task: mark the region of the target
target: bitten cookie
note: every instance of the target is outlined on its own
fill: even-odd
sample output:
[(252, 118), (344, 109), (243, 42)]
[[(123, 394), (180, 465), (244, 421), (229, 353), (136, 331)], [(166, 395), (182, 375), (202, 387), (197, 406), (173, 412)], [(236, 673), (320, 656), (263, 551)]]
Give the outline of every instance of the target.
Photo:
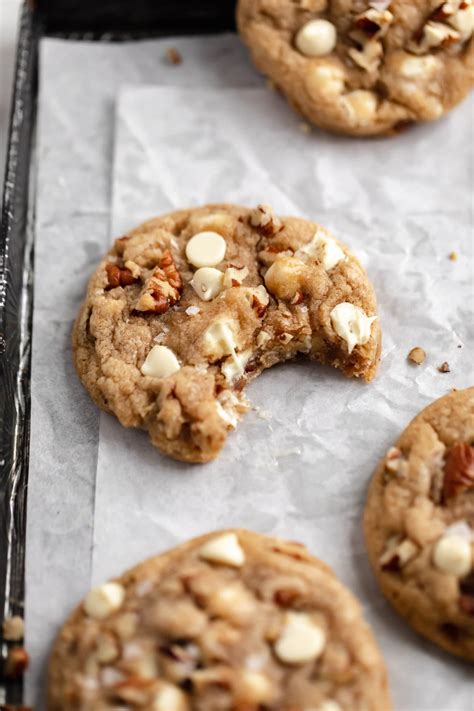
[(365, 512), (365, 534), (372, 566), (387, 598), (415, 629), (448, 651), (474, 661), (474, 388), (453, 392), (430, 405), (413, 420), (379, 465), (370, 487)]
[(408, 122), (436, 120), (451, 109), (466, 96), (474, 81), (474, 9), (472, 0), (441, 2), (437, 0), (372, 0), (239, 0), (237, 18), (240, 34), (249, 48), (256, 66), (280, 88), (293, 106), (311, 122), (328, 130), (362, 136), (390, 133)]
[(183, 461), (204, 462), (216, 457), (228, 434), (248, 406), (241, 391), (247, 382), (272, 365), (303, 352), (321, 363), (329, 363), (348, 375), (370, 380), (375, 375), (380, 353), (380, 332), (373, 289), (360, 263), (322, 227), (299, 218), (277, 218), (266, 205), (253, 210), (227, 205), (218, 205), (177, 212), (154, 219), (117, 241), (90, 281), (86, 298), (75, 324), (73, 342), (75, 364), (82, 381), (98, 405), (117, 416), (124, 426), (145, 428), (149, 433), (153, 444), (167, 454)]
[(339, 582), (330, 568), (308, 554), (304, 546), (242, 530), (228, 530), (206, 535), (145, 562), (117, 579), (91, 591), (65, 624), (56, 641), (49, 664), (48, 711), (126, 709), (130, 708), (158, 711), (244, 711), (388, 711), (391, 707), (384, 664), (368, 625), (364, 622), (358, 601)]

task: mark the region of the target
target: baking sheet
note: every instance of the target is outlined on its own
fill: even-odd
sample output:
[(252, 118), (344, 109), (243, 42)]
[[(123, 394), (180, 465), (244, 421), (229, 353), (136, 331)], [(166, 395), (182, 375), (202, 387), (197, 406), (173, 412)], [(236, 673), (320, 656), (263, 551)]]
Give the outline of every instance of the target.
[[(246, 52), (233, 34), (216, 37), (178, 38), (119, 44), (78, 42), (49, 39), (41, 41), (38, 140), (38, 185), (35, 247), (35, 284), (33, 326), (31, 441), (27, 525), (26, 596), (26, 644), (32, 661), (26, 680), (26, 701), (39, 709), (48, 650), (63, 619), (91, 585), (92, 568), (93, 518), (99, 419), (98, 411), (79, 383), (73, 368), (70, 341), (72, 322), (85, 292), (86, 282), (109, 241), (110, 186), (115, 95), (122, 83), (153, 83), (198, 86), (245, 86), (262, 83), (247, 61)], [(184, 57), (183, 66), (172, 66), (164, 59), (167, 47), (177, 47)]]
[[(415, 635), (384, 602), (369, 571), (360, 525), (367, 482), (377, 462), (415, 412), (453, 387), (462, 388), (472, 382), (472, 225), (471, 202), (472, 98), (444, 121), (408, 132), (395, 140), (358, 141), (301, 131), (301, 122), (277, 94), (266, 89), (226, 90), (133, 87), (121, 92), (118, 108), (113, 185), (112, 236), (120, 235), (139, 221), (166, 210), (213, 201), (270, 202), (278, 212), (304, 215), (326, 225), (361, 258), (377, 290), (384, 340), (383, 358), (378, 378), (370, 385), (350, 381), (328, 368), (322, 368), (303, 360), (268, 370), (247, 389), (255, 410), (245, 417), (217, 461), (199, 467), (172, 462), (151, 448), (144, 433), (123, 429), (114, 418), (102, 413), (97, 468), (92, 577), (94, 584), (183, 539), (219, 526), (237, 525), (305, 541), (312, 551), (334, 567), (341, 579), (359, 596), (387, 659), (396, 709), (400, 711), (466, 711), (472, 707), (472, 668), (441, 653)], [(427, 363), (418, 368), (406, 360), (407, 352), (417, 344), (427, 350)], [(447, 360), (452, 371), (442, 375), (436, 368)], [(459, 253), (458, 262), (447, 258), (451, 251)]]

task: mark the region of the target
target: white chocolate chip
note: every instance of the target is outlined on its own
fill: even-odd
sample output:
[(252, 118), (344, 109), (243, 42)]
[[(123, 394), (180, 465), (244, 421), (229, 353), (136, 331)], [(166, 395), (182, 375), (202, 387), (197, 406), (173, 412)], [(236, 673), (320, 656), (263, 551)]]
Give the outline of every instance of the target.
[(304, 664), (319, 657), (323, 651), (326, 643), (326, 634), (322, 628), (314, 624), (310, 616), (304, 613), (294, 612), (288, 612), (286, 616), (286, 621), (283, 630), (274, 647), (275, 652), (279, 659), (285, 663), (292, 664)]
[(334, 64), (320, 64), (311, 67), (306, 76), (306, 85), (311, 96), (332, 96), (340, 94), (344, 91), (346, 75), (342, 68)]
[(212, 539), (207, 542), (199, 549), (199, 556), (204, 559), (212, 562), (219, 563), (235, 567), (241, 567), (245, 561), (245, 554), (239, 543), (236, 533), (228, 533)]
[(463, 577), (471, 571), (472, 565), (472, 551), (470, 542), (464, 538), (457, 535), (443, 535), (435, 545), (433, 552), (433, 562), (438, 569), (446, 573), (454, 575), (458, 577)]
[(186, 256), (189, 262), (194, 266), (199, 268), (204, 267), (215, 267), (224, 260), (227, 245), (225, 240), (219, 233), (207, 231), (208, 232), (201, 232), (193, 236), (188, 242), (186, 246)]
[(271, 336), (268, 332), (261, 330), (263, 331), (260, 331), (257, 337), (256, 343), (258, 347), (263, 347), (271, 340)]
[(300, 29), (296, 37), (295, 42), (297, 49), (303, 54), (310, 57), (319, 57), (327, 55), (333, 51), (337, 42), (337, 32), (335, 26), (329, 21), (322, 19), (317, 19), (308, 22)]
[(222, 290), (224, 276), (222, 272), (212, 267), (202, 267), (196, 271), (191, 282), (190, 283), (194, 290), (201, 300), (205, 301), (209, 301), (215, 298)]
[(158, 378), (165, 378), (175, 373), (180, 369), (180, 365), (173, 351), (166, 346), (156, 345), (149, 352), (146, 359), (141, 368), (142, 375)]
[(224, 272), (223, 284), (224, 288), (230, 288), (242, 284), (245, 279), (248, 275), (249, 271), (247, 267), (238, 268), (234, 267), (230, 267)]
[(268, 677), (259, 672), (242, 670), (239, 675), (238, 695), (240, 700), (249, 704), (262, 704), (273, 701), (274, 693), (273, 685)]
[(235, 356), (235, 350), (237, 346), (234, 334), (238, 328), (237, 322), (231, 319), (222, 319), (213, 323), (205, 332), (203, 338), (203, 342), (205, 355), (209, 356), (213, 360), (218, 360), (227, 355), (231, 355)]
[(323, 703), (319, 705), (315, 711), (342, 711), (342, 709), (340, 705), (336, 702), (332, 700), (327, 700), (322, 702)]
[(119, 649), (117, 643), (112, 635), (101, 634), (97, 639), (95, 656), (98, 662), (104, 664), (112, 662), (119, 656)]
[(87, 615), (95, 619), (104, 619), (120, 609), (125, 599), (125, 589), (121, 584), (114, 582), (108, 582), (91, 590), (86, 597), (84, 601), (84, 609)]
[(301, 259), (305, 259), (305, 257), (316, 258), (320, 260), (324, 268), (328, 271), (335, 267), (341, 261), (346, 259), (345, 253), (339, 246), (334, 238), (318, 230), (315, 234), (310, 242), (304, 245), (296, 252), (296, 256)]
[(438, 70), (438, 66), (439, 64), (437, 58), (432, 55), (428, 55), (420, 57), (410, 56), (405, 59), (401, 65), (400, 70), (401, 75), (406, 79), (415, 80), (425, 77), (430, 77), (434, 72)]
[(231, 358), (228, 359), (222, 366), (221, 370), (225, 377), (227, 382), (231, 383), (242, 376), (245, 372), (245, 368), (252, 354), (252, 349), (246, 349), (248, 350), (236, 354)]
[(376, 320), (377, 316), (368, 317), (362, 309), (348, 302), (342, 302), (335, 307), (331, 312), (330, 316), (333, 327), (335, 331), (347, 344), (349, 355), (356, 345), (364, 345), (369, 341), (371, 334), (371, 325)]
[(341, 98), (351, 121), (356, 124), (361, 126), (366, 125), (372, 121), (377, 111), (378, 102), (374, 92), (365, 90), (356, 90)]
[(186, 696), (179, 688), (171, 684), (162, 681), (162, 685), (152, 700), (151, 711), (187, 711), (188, 707)]
[(474, 5), (470, 4), (463, 9), (460, 9), (446, 20), (447, 22), (459, 32), (462, 40), (463, 41), (467, 40), (473, 34), (474, 28)]
[(216, 404), (217, 413), (221, 418), (229, 427), (234, 428), (238, 425), (238, 418), (234, 413), (227, 410), (223, 407), (221, 403), (217, 401)]

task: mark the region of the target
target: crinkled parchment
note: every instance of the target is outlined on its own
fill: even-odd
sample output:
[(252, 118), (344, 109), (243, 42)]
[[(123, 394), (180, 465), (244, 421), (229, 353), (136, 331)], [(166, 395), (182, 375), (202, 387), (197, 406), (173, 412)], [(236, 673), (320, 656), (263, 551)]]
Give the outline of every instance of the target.
[[(38, 142), (38, 178), (35, 247), (35, 283), (33, 325), (31, 443), (28, 501), (26, 579), (26, 644), (32, 660), (26, 684), (26, 698), (38, 708), (48, 650), (64, 618), (90, 586), (99, 413), (78, 380), (72, 364), (71, 345), (72, 322), (85, 294), (86, 282), (109, 243), (110, 188), (116, 93), (124, 83), (202, 86), (249, 86), (261, 83), (246, 58), (246, 52), (235, 36), (184, 38), (119, 44), (78, 42), (49, 39), (41, 41)], [(165, 57), (166, 47), (177, 46), (187, 60), (183, 66), (170, 66)]]
[[(111, 46), (48, 41), (42, 46), (42, 88), (40, 98), (39, 171), (32, 393), (32, 450), (28, 507), (27, 644), (34, 663), (28, 682), (30, 700), (35, 696), (48, 648), (60, 623), (89, 586), (192, 535), (221, 526), (240, 525), (301, 540), (335, 569), (341, 579), (361, 598), (387, 659), (396, 708), (400, 711), (467, 711), (472, 703), (471, 668), (443, 654), (411, 632), (384, 601), (370, 573), (360, 531), (366, 484), (379, 458), (417, 411), (452, 388), (472, 383), (472, 181), (472, 100), (444, 120), (389, 140), (359, 141), (300, 131), (301, 122), (275, 93), (263, 88), (234, 91), (226, 87), (262, 85), (234, 36)], [(247, 389), (255, 409), (245, 417), (216, 462), (198, 467), (169, 461), (150, 446), (145, 433), (123, 429), (113, 418), (101, 414), (99, 439), (97, 414), (71, 368), (70, 329), (90, 271), (112, 238), (142, 220), (170, 209), (221, 200), (245, 203), (271, 202), (279, 212), (310, 217), (333, 230), (365, 263), (377, 291), (385, 341), (380, 376), (370, 385), (349, 381), (339, 374), (303, 360), (267, 371)], [(121, 85), (153, 82), (175, 88), (131, 88), (121, 93), (115, 142), (112, 231), (108, 232), (113, 100)], [(406, 353), (417, 344), (428, 352), (427, 364), (418, 368), (406, 362)], [(178, 46), (185, 62), (176, 68), (163, 64), (164, 46)], [(441, 375), (436, 367), (447, 359), (452, 372)], [(457, 263), (447, 259), (452, 250), (460, 254)]]

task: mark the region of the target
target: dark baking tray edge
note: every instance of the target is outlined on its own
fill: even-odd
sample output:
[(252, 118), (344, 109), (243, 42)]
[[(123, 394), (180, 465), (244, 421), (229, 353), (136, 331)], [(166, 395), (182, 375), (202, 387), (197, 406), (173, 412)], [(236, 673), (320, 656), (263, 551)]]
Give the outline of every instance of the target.
[[(108, 0), (98, 4), (93, 0), (31, 0), (22, 7), (19, 29), (0, 229), (0, 534), (3, 544), (0, 548), (0, 608), (4, 619), (13, 615), (24, 617), (26, 512), (29, 459), (31, 347), (33, 301), (34, 233), (34, 136), (35, 132), (39, 41), (42, 36), (53, 36), (76, 40), (120, 41), (170, 35), (215, 33), (234, 30), (235, 0), (220, 0), (216, 8), (215, 0), (204, 0), (197, 6), (194, 0), (168, 1), (157, 6), (144, 0), (137, 0), (137, 10), (131, 23), (127, 2)], [(11, 644), (2, 639), (0, 629), (0, 711), (23, 703), (23, 675), (12, 681), (1, 675)]]

